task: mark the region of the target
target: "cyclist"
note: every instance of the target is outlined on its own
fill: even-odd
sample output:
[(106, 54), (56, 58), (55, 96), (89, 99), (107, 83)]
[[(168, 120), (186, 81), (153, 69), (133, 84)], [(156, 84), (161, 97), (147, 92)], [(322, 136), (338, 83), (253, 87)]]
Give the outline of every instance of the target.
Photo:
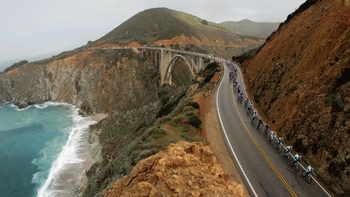
[(305, 176), (304, 174), (305, 177), (312, 173), (314, 169), (315, 168), (312, 168), (309, 164), (308, 166), (305, 170)]
[(269, 125), (267, 123), (265, 126), (265, 134), (267, 134), (270, 129)]
[(243, 92), (241, 92), (238, 97), (238, 102), (241, 103), (242, 103), (243, 98), (244, 96), (243, 97)]
[(254, 122), (257, 117), (257, 112), (255, 110), (252, 116), (252, 123), (254, 123)]
[(248, 109), (253, 109), (253, 101), (251, 101), (248, 107)]
[(235, 92), (237, 88), (237, 82), (235, 80), (233, 83), (233, 88)]
[(269, 141), (275, 140), (274, 139), (275, 135), (276, 135), (275, 131), (270, 131)]
[(247, 111), (248, 115), (253, 109), (253, 101), (251, 101), (248, 107)]
[(247, 96), (246, 100), (245, 98), (244, 107), (247, 108), (249, 102), (249, 98)]
[(260, 127), (263, 123), (262, 119), (260, 118), (259, 117), (258, 126), (257, 124), (257, 129), (260, 129)]
[(282, 144), (283, 140), (283, 137), (279, 137), (277, 143), (277, 147), (278, 147)]
[(296, 153), (293, 158), (293, 160), (292, 164), (294, 164), (300, 160), (301, 158), (301, 156), (297, 153)]
[(286, 156), (287, 158), (288, 154), (292, 151), (293, 146), (286, 146), (285, 149), (284, 156)]

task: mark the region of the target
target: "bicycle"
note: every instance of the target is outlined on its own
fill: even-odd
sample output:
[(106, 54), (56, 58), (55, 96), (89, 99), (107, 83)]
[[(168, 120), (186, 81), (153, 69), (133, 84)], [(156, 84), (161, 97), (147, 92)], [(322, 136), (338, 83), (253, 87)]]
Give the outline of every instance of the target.
[(295, 171), (298, 172), (300, 167), (300, 162), (301, 156), (298, 155), (298, 153), (293, 157), (292, 158), (290, 162), (290, 164)]
[(270, 129), (269, 125), (267, 123), (265, 126), (264, 135), (267, 135), (269, 133)]
[(246, 110), (248, 106), (248, 102), (249, 102), (247, 98), (244, 103), (244, 107)]
[(262, 125), (263, 123), (261, 118), (259, 118), (258, 125), (257, 124), (257, 129), (260, 133), (260, 129), (262, 128)]
[(252, 119), (251, 123), (252, 123), (253, 126), (255, 126), (256, 119), (257, 118), (253, 116)]
[(278, 149), (279, 149), (279, 151), (280, 153), (282, 149), (281, 148), (283, 145), (283, 139), (284, 138), (281, 137), (277, 138), (277, 139), (274, 144), (274, 147)]
[(309, 165), (304, 171), (303, 170), (302, 176), (309, 185), (312, 181), (312, 174), (314, 169)]
[(243, 97), (242, 93), (241, 95), (240, 93), (237, 98), (238, 102), (241, 103), (242, 103)]
[(261, 124), (260, 127), (257, 128), (258, 133), (259, 132), (262, 132), (263, 130), (263, 124)]
[(251, 110), (253, 109), (248, 107), (247, 111), (247, 115), (250, 116), (253, 110)]
[(275, 131), (270, 131), (268, 137), (267, 135), (267, 140), (272, 143), (273, 143), (274, 139), (276, 135)]
[(282, 142), (278, 148), (278, 152), (281, 154), (283, 150), (284, 149), (285, 149), (283, 145), (283, 144)]
[(290, 146), (286, 146), (285, 148), (284, 146), (283, 156), (287, 158), (288, 160), (289, 158), (289, 157), (291, 154), (292, 148), (294, 147)]

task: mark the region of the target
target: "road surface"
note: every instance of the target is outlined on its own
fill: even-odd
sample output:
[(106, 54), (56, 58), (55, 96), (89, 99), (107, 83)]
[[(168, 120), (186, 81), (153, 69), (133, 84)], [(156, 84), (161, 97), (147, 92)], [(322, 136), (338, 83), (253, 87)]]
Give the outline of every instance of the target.
[[(238, 169), (244, 179), (248, 190), (251, 196), (258, 196), (281, 197), (289, 196), (312, 197), (325, 197), (329, 196), (314, 180), (310, 185), (303, 179), (301, 174), (303, 170), (302, 168), (297, 172), (295, 172), (284, 157), (266, 140), (266, 136), (255, 128), (251, 123), (251, 117), (247, 115), (243, 105), (237, 102), (236, 95), (233, 91), (232, 85), (229, 81), (229, 70), (227, 66), (223, 77), (217, 91), (216, 100), (217, 109), (219, 120), (224, 137), (227, 141), (227, 146), (230, 151)], [(239, 71), (237, 82), (242, 85), (242, 78)]]

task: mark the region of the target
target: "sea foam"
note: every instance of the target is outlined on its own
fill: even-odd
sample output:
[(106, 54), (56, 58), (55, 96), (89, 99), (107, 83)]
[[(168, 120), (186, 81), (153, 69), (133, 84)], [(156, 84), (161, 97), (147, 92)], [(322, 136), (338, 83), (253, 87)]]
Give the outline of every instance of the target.
[[(68, 139), (61, 151), (52, 164), (47, 176), (45, 177), (45, 172), (40, 171), (33, 176), (32, 182), (43, 183), (43, 185), (38, 188), (37, 197), (45, 197), (71, 196), (79, 174), (83, 169), (83, 164), (88, 154), (88, 147), (89, 145), (87, 140), (89, 131), (89, 126), (95, 123), (90, 117), (83, 117), (78, 114), (78, 108), (65, 104), (65, 106), (70, 108), (72, 112), (73, 123), (72, 127), (68, 128), (69, 134)], [(55, 146), (56, 143), (59, 144), (59, 139), (54, 139), (57, 141), (54, 141), (43, 150), (41, 159), (35, 160), (32, 162), (40, 168), (41, 162), (47, 161), (46, 157), (51, 157), (50, 152), (50, 146)], [(60, 105), (56, 103), (47, 104), (36, 106), (40, 108), (49, 105)]]

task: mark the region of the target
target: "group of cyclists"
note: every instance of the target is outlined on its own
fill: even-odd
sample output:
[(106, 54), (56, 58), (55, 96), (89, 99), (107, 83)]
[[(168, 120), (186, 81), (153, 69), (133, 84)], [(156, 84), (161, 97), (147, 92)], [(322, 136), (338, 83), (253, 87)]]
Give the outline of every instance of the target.
[[(240, 86), (240, 85), (237, 81), (237, 75), (238, 77), (237, 68), (231, 63), (225, 64), (228, 66), (230, 71), (229, 74), (229, 81), (232, 82), (234, 91), (237, 95), (237, 99), (238, 103), (242, 103), (243, 99), (244, 99), (244, 107), (247, 111), (246, 111), (248, 116), (251, 116), (251, 120), (253, 127), (257, 123), (256, 127), (258, 131), (264, 130), (264, 134), (267, 136), (267, 140), (271, 142), (275, 148), (278, 148), (281, 154), (288, 159), (290, 164), (295, 170), (295, 171), (299, 171), (300, 163), (302, 156), (297, 153), (294, 156), (292, 153), (293, 146), (283, 146), (283, 137), (278, 137), (275, 131), (272, 131), (269, 125), (265, 124), (254, 108), (253, 101), (249, 100), (247, 95), (245, 99), (244, 98), (244, 88)], [(312, 175), (314, 168), (309, 165), (304, 171), (302, 175), (309, 184), (312, 180), (311, 174)]]

